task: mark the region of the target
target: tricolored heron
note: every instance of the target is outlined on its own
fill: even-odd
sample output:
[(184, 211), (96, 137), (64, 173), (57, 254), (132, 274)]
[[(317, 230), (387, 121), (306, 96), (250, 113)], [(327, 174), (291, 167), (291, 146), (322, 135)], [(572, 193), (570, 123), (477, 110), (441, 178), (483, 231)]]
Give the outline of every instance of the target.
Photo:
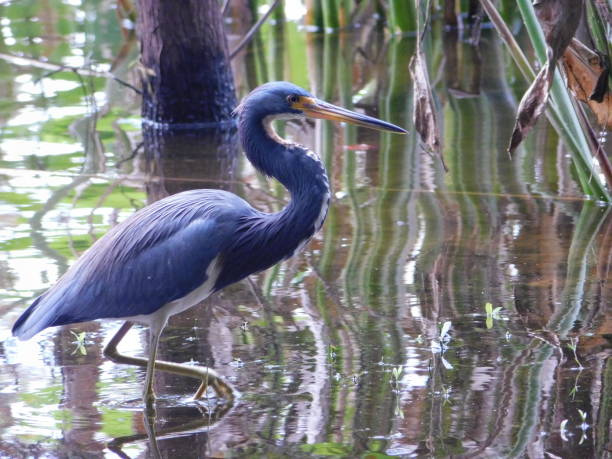
[[(272, 128), (272, 120), (310, 117), (330, 119), (403, 134), (404, 129), (383, 121), (320, 101), (302, 88), (287, 82), (272, 82), (258, 87), (248, 95), (237, 109), (239, 137), (247, 157), (259, 171), (280, 181), (291, 193), (291, 202), (278, 213), (266, 213), (256, 210), (240, 197), (226, 191), (209, 189), (186, 191), (158, 201), (138, 211), (98, 240), (59, 280), (56, 284), (35, 300), (14, 325), (13, 334), (22, 339), (27, 339), (48, 327), (102, 319), (124, 319), (125, 323), (107, 345), (104, 353), (113, 360), (147, 366), (143, 397), (148, 407), (154, 400), (152, 381), (154, 368), (210, 379), (218, 392), (226, 393), (227, 389), (210, 370), (202, 373), (190, 366), (158, 361), (156, 355), (159, 337), (169, 317), (192, 307), (213, 293), (252, 274), (266, 269), (298, 252), (323, 225), (330, 201), (330, 187), (324, 166), (316, 154), (304, 147), (281, 139)], [(116, 346), (134, 323), (141, 323), (150, 326), (150, 354), (148, 360), (118, 354)], [(201, 395), (203, 383), (195, 397)]]

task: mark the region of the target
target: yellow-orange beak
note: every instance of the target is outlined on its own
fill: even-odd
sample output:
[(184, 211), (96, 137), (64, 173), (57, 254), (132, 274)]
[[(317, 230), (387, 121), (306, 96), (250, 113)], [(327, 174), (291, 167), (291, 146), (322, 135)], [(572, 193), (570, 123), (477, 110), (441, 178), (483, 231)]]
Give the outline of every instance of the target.
[(301, 96), (298, 101), (292, 104), (293, 109), (301, 110), (307, 117), (326, 119), (337, 121), (350, 123), (374, 129), (403, 134), (408, 133), (405, 129), (384, 121), (362, 114), (345, 109), (328, 103), (315, 98)]

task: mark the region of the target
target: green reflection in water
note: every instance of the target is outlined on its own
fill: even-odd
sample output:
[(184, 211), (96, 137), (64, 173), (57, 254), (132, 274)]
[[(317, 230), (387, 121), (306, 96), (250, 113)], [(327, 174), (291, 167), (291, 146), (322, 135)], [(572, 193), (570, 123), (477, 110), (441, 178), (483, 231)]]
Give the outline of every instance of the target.
[(133, 433), (134, 425), (134, 413), (127, 412), (123, 410), (115, 410), (104, 408), (101, 409), (102, 417), (102, 432), (112, 439), (113, 438), (129, 435)]
[[(159, 436), (159, 448), (174, 455), (226, 451), (232, 455), (387, 457), (391, 455), (446, 457), (452, 454), (511, 456), (549, 452), (562, 457), (603, 457), (608, 442), (611, 384), (606, 300), (612, 293), (609, 286), (610, 218), (604, 209), (580, 201), (558, 136), (543, 124), (511, 161), (503, 152), (517, 101), (515, 73), (494, 34), (485, 33), (478, 49), (437, 28), (434, 37), (426, 42), (429, 69), (439, 107), (448, 173), (443, 172), (439, 160), (424, 153), (413, 131), (403, 138), (329, 123), (278, 126), (279, 133), (315, 148), (326, 162), (335, 193), (326, 226), (305, 254), (254, 278), (254, 289), (242, 283), (171, 322), (161, 350), (173, 360), (212, 363), (243, 393), (240, 403), (208, 429)], [(128, 90), (98, 78), (83, 82), (67, 71), (46, 77), (44, 71), (0, 63), (0, 90), (6, 97), (0, 108), (0, 197), (1, 295), (0, 333), (3, 339), (32, 294), (47, 287), (102, 233), (153, 198), (153, 187), (174, 189), (201, 184), (192, 158), (176, 159), (176, 171), (194, 170), (194, 176), (160, 176), (139, 152), (138, 102)], [(32, 343), (0, 343), (2, 431), (3, 442), (15, 446), (40, 440), (41, 453), (60, 455), (79, 447), (76, 433), (85, 434), (88, 449), (101, 454), (110, 438), (133, 436), (134, 444), (123, 443), (123, 452), (148, 454), (140, 413), (134, 403), (143, 374), (106, 363), (99, 355), (103, 342), (113, 333), (112, 325), (86, 324), (87, 357), (71, 356), (74, 338), (67, 331), (51, 331)], [(371, 23), (351, 33), (317, 35), (304, 32), (294, 23), (281, 21), (264, 27), (245, 55), (237, 86), (246, 90), (269, 79), (287, 79), (312, 89), (316, 96), (411, 127), (412, 96), (408, 65), (415, 39), (383, 36)], [(120, 32), (114, 14), (100, 2), (86, 2), (82, 8), (54, 1), (2, 5), (15, 44), (3, 30), (1, 50), (68, 63), (82, 62), (86, 54), (97, 62), (113, 62), (118, 74), (129, 80), (130, 58), (114, 61), (127, 41)], [(288, 197), (279, 186), (254, 175), (241, 159), (241, 179), (217, 179), (211, 186), (233, 187), (260, 209), (278, 210)], [(163, 421), (173, 425), (207, 416), (184, 400), (169, 399)], [(193, 391), (190, 381), (162, 376), (158, 380), (161, 391), (181, 397)], [(145, 333), (134, 333), (125, 351), (146, 354)], [(487, 330), (484, 304), (503, 307), (500, 318)], [(41, 413), (44, 427), (19, 412), (19, 402)], [(581, 444), (577, 409), (588, 412), (586, 437)], [(580, 373), (566, 343), (578, 339), (577, 353), (584, 367)], [(451, 321), (450, 340), (440, 345), (440, 325)], [(36, 391), (27, 388), (34, 378), (50, 387)], [(559, 425), (566, 418), (570, 438), (563, 441)], [(83, 47), (71, 46), (70, 40), (81, 40)], [(48, 28), (59, 40), (47, 39)], [(102, 93), (94, 105), (93, 90)]]

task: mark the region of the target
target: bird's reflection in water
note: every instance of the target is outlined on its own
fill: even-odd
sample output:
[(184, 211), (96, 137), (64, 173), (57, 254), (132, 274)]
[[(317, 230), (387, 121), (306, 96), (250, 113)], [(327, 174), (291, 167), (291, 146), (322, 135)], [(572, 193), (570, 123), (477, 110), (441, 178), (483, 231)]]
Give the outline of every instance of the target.
[[(128, 445), (148, 442), (148, 450), (147, 457), (159, 458), (163, 457), (159, 444), (160, 441), (169, 441), (189, 435), (206, 433), (220, 424), (222, 420), (235, 405), (235, 401), (227, 401), (222, 399), (212, 398), (186, 402), (178, 401), (174, 398), (158, 398), (155, 415), (149, 416), (143, 411), (141, 432), (136, 434), (117, 437), (107, 444), (108, 449), (123, 458), (130, 458), (124, 450)], [(200, 448), (189, 441), (187, 448), (192, 453)], [(208, 441), (208, 434), (201, 436), (204, 441)], [(174, 454), (178, 452), (173, 448)]]

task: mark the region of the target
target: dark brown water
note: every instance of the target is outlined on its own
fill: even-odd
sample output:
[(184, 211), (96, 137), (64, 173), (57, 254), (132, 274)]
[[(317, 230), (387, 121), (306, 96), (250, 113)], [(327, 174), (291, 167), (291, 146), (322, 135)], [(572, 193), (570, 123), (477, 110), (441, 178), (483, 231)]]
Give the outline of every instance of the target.
[[(162, 336), (160, 355), (165, 359), (215, 367), (241, 394), (233, 405), (190, 401), (198, 382), (158, 371), (154, 386), (161, 397), (155, 426), (146, 425), (140, 397), (145, 371), (112, 363), (102, 358), (102, 349), (120, 324), (115, 322), (89, 323), (45, 331), (26, 343), (10, 338), (10, 326), (33, 298), (52, 284), (83, 251), (112, 226), (146, 203), (191, 187), (220, 187), (239, 193), (260, 209), (276, 210), (286, 203), (283, 190), (257, 176), (236, 147), (235, 133), (198, 132), (164, 136), (140, 129), (138, 97), (116, 82), (33, 67), (29, 61), (0, 62), (0, 400), (0, 457), (153, 457), (341, 457), (604, 457), (610, 453), (610, 418), (612, 390), (610, 299), (612, 295), (612, 219), (608, 208), (583, 200), (572, 176), (570, 160), (554, 131), (543, 121), (512, 160), (504, 153), (523, 83), (494, 35), (486, 31), (479, 49), (438, 30), (428, 46), (449, 172), (444, 174), (440, 161), (423, 151), (414, 133), (398, 136), (325, 123), (287, 125), (278, 131), (315, 149), (325, 160), (334, 190), (334, 201), (325, 227), (302, 255), (225, 291), (172, 320)], [(264, 29), (246, 56), (234, 63), (237, 85), (243, 92), (265, 81), (284, 78), (311, 89), (318, 96), (410, 128), (412, 97), (408, 66), (415, 40), (388, 39), (371, 26), (343, 35), (309, 35), (290, 22)], [(0, 51), (71, 65), (110, 69), (125, 80), (134, 80), (137, 49), (128, 30), (120, 31), (115, 11), (100, 1), (79, 5), (52, 0), (0, 5)], [(147, 330), (133, 329), (120, 349), (135, 355), (147, 355)], [(232, 38), (239, 38), (241, 24), (232, 24)]]

